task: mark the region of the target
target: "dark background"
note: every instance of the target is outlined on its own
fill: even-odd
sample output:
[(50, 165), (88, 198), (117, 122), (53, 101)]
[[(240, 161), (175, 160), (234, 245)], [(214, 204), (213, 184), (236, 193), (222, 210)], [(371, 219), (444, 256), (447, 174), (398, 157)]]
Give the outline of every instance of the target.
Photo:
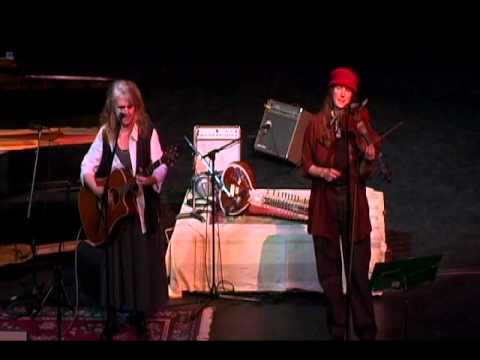
[[(163, 144), (183, 144), (184, 135), (192, 137), (193, 125), (241, 125), (245, 158), (255, 166), (258, 187), (277, 188), (306, 188), (310, 185), (291, 164), (253, 151), (253, 144), (268, 98), (299, 105), (312, 112), (318, 111), (327, 86), (329, 73), (335, 66), (348, 65), (357, 70), (361, 78), (360, 99), (368, 98), (375, 128), (381, 133), (402, 120), (404, 125), (386, 139), (382, 152), (394, 175), (391, 184), (376, 178), (369, 185), (384, 192), (386, 204), (387, 242), (395, 257), (443, 254), (442, 268), (473, 268), (479, 264), (479, 191), (477, 187), (479, 174), (478, 145), (479, 123), (478, 96), (480, 92), (478, 58), (469, 31), (452, 33), (449, 26), (433, 28), (426, 25), (421, 31), (408, 29), (408, 19), (394, 32), (379, 38), (382, 26), (358, 35), (331, 32), (316, 36), (314, 25), (306, 25), (304, 35), (290, 34), (288, 29), (257, 34), (250, 32), (219, 35), (227, 18), (197, 33), (195, 26), (187, 30), (179, 24), (168, 32), (162, 29), (145, 39), (137, 41), (119, 36), (100, 44), (85, 42), (79, 34), (65, 41), (44, 41), (41, 46), (14, 42), (3, 47), (0, 51), (14, 50), (18, 68), (3, 72), (13, 76), (28, 74), (66, 74), (107, 76), (132, 79), (139, 84)], [(23, 128), (32, 122), (53, 126), (96, 126), (105, 95), (105, 89), (84, 87), (66, 89), (52, 83), (47, 89), (1, 89), (0, 128)], [(35, 152), (26, 151), (0, 155), (3, 176), (8, 179), (2, 183), (3, 243), (28, 238), (22, 225), (26, 212), (25, 194), (29, 184)], [(76, 194), (62, 191), (38, 192), (32, 214), (34, 230), (42, 243), (75, 238), (80, 225), (76, 208)], [(78, 182), (80, 162), (88, 146), (42, 150), (39, 166), (39, 181), (68, 180), (72, 183)], [(185, 150), (170, 172), (162, 194), (165, 211), (164, 227), (172, 226), (191, 177), (192, 156)]]

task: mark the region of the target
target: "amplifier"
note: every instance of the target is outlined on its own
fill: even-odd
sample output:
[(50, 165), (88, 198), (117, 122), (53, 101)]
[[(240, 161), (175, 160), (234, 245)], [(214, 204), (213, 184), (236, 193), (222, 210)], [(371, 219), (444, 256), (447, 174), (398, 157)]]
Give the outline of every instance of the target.
[[(238, 125), (229, 126), (225, 125), (219, 126), (212, 126), (196, 125), (194, 128), (194, 133), (193, 137), (194, 141), (194, 146), (201, 155), (205, 155), (213, 150), (218, 149), (234, 140), (239, 140), (216, 153), (215, 160), (215, 171), (222, 171), (227, 168), (230, 163), (241, 160), (241, 127)], [(203, 173), (208, 171), (207, 165), (204, 162), (199, 156), (195, 156), (194, 162), (195, 174)], [(208, 162), (211, 168), (210, 159), (209, 158), (204, 159)]]
[(241, 130), (240, 126), (202, 126), (196, 125), (194, 128), (194, 132), (195, 136), (194, 139), (199, 140), (232, 140), (241, 138)]
[(300, 166), (302, 156), (303, 138), (306, 127), (311, 120), (312, 115), (301, 107), (296, 106), (270, 99), (265, 106), (265, 110), (254, 145), (255, 150), (261, 152), (289, 161)]

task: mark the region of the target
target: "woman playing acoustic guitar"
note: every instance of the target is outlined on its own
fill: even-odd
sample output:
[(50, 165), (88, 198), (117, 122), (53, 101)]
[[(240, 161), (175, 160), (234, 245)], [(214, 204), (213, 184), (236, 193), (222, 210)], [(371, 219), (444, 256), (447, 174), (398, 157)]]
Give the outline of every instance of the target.
[[(100, 117), (101, 127), (94, 141), (85, 155), (81, 165), (81, 179), (85, 189), (91, 192), (101, 206), (112, 209), (116, 203), (125, 203), (135, 210), (132, 215), (120, 217), (105, 234), (105, 243), (100, 244), (105, 251), (102, 279), (103, 283), (102, 299), (115, 315), (107, 325), (114, 332), (117, 326), (116, 315), (118, 311), (128, 311), (139, 331), (145, 332), (145, 317), (151, 315), (168, 300), (168, 295), (165, 259), (166, 244), (162, 239), (159, 223), (159, 194), (167, 174), (167, 166), (163, 162), (150, 173), (144, 172), (155, 162), (162, 159), (163, 152), (158, 135), (147, 113), (142, 96), (136, 84), (130, 81), (120, 80), (114, 82), (109, 89), (104, 107)], [(123, 178), (131, 177), (133, 184), (126, 193), (113, 189), (113, 173)], [(88, 214), (100, 213), (105, 218), (105, 210), (83, 211)], [(104, 191), (106, 184), (110, 190), (107, 203)], [(108, 224), (116, 214), (107, 212)], [(95, 224), (103, 223), (104, 218), (90, 221)], [(110, 164), (111, 183), (105, 179), (109, 173)], [(79, 200), (80, 213), (83, 202)], [(115, 145), (117, 134), (119, 142)], [(113, 162), (110, 158), (114, 151)], [(82, 221), (85, 227), (84, 214)]]

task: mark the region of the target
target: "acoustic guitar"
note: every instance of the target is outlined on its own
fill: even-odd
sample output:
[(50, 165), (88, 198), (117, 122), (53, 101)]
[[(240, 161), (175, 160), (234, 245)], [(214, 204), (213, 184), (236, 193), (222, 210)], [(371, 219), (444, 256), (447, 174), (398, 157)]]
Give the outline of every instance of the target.
[[(107, 197), (107, 211), (104, 211), (102, 201), (88, 186), (84, 186), (80, 189), (78, 197), (78, 207), (83, 228), (89, 243), (94, 246), (98, 246), (103, 245), (114, 230), (119, 221), (129, 216), (137, 213), (137, 209), (135, 200), (138, 190), (138, 186), (133, 176), (126, 169), (115, 169), (110, 175)], [(163, 164), (171, 167), (179, 156), (178, 149), (176, 145), (167, 149), (160, 160), (158, 160), (145, 169), (144, 175), (150, 175), (154, 169)], [(95, 179), (100, 186), (105, 184), (106, 178)]]

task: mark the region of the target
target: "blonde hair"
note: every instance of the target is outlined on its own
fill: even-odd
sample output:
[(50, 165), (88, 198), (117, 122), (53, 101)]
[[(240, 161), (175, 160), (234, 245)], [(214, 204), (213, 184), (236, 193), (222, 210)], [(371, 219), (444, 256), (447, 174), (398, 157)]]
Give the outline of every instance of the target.
[(135, 110), (135, 116), (134, 120), (139, 130), (139, 135), (145, 133), (148, 125), (150, 124), (150, 117), (147, 113), (143, 97), (137, 85), (133, 81), (127, 80), (117, 80), (111, 84), (107, 92), (107, 97), (102, 111), (100, 115), (100, 125), (105, 125), (108, 137), (110, 141), (113, 141), (117, 128), (118, 124), (116, 120), (116, 115), (115, 110), (116, 104), (116, 100), (122, 96), (130, 100)]

